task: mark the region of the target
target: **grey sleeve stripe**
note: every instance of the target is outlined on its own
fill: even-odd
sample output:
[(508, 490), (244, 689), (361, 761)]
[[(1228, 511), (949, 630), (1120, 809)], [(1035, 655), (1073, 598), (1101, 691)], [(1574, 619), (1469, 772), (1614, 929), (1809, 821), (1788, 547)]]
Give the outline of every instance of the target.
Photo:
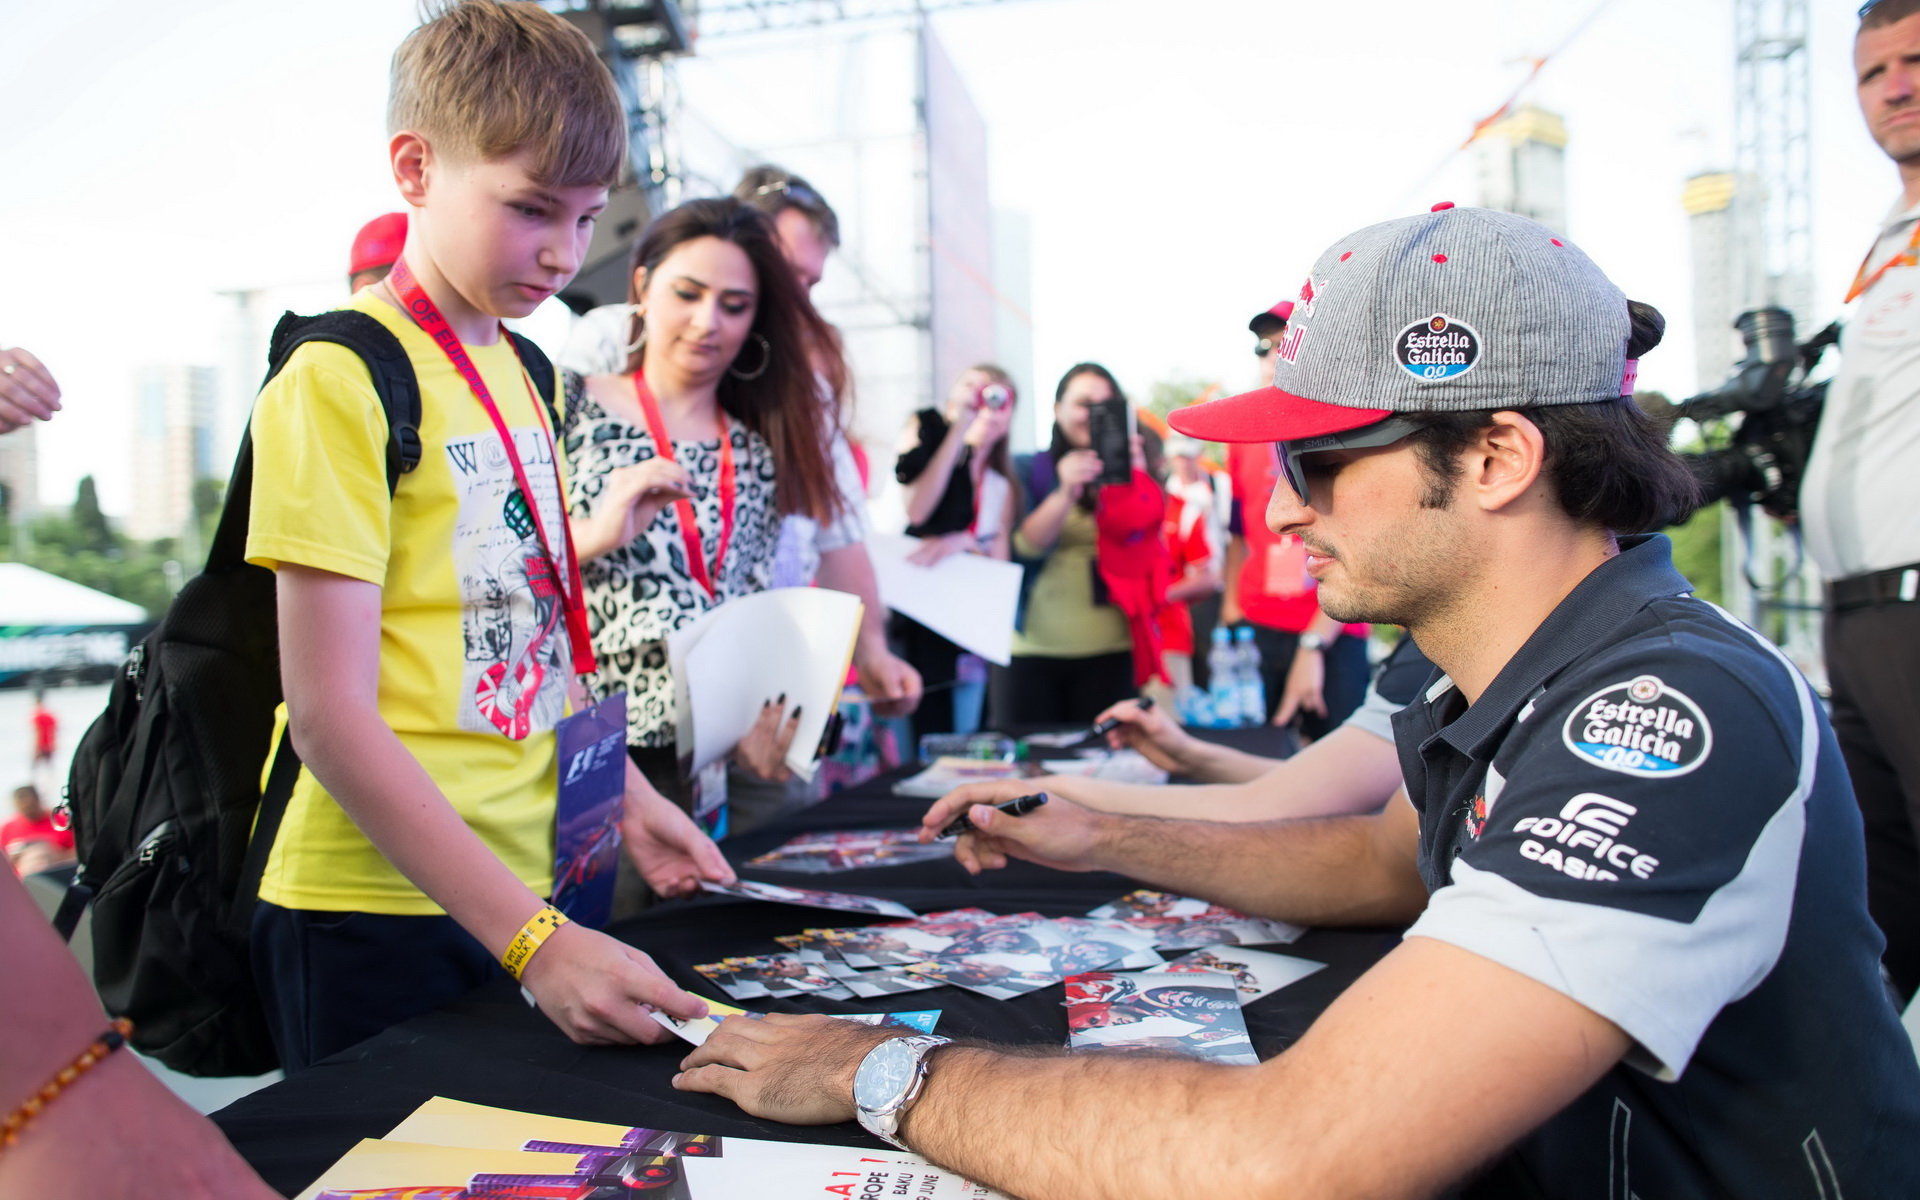
[(1395, 704), (1381, 694), (1376, 686), (1369, 685), (1362, 704), (1352, 712), (1343, 725), (1355, 727), (1377, 736), (1391, 744), (1394, 740), (1391, 717), (1404, 706)]
[(1569, 997), (1624, 1029), (1646, 1053), (1629, 1060), (1664, 1081), (1680, 1077), (1708, 1026), (1723, 1007), (1751, 991), (1771, 971), (1784, 946), (1792, 908), (1794, 879), (1805, 830), (1805, 805), (1789, 802), (1776, 811), (1757, 839), (1740, 872), (1709, 899), (1693, 922), (1685, 923), (1604, 906), (1605, 890), (1621, 883), (1592, 882), (1596, 904), (1541, 897), (1498, 874), (1455, 860), (1449, 885), (1439, 890), (1406, 936), (1428, 936), (1497, 962)]

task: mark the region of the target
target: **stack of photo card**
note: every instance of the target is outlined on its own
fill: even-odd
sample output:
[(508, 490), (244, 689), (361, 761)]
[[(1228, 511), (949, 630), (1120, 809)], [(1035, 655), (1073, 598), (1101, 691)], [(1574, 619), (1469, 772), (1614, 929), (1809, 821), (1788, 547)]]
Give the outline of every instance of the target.
[(1325, 964), (1294, 956), (1247, 949), (1234, 945), (1220, 944), (1201, 949), (1167, 963), (1162, 970), (1178, 973), (1204, 972), (1224, 974), (1234, 978), (1243, 1006), (1323, 969)]
[(683, 1133), (521, 1113), (434, 1097), (382, 1139), (364, 1139), (301, 1194), (298, 1200), (402, 1200), (407, 1197), (460, 1200), (516, 1196), (586, 1196), (644, 1194), (692, 1200), (782, 1200), (834, 1195), (908, 1195), (925, 1200), (1001, 1200), (999, 1194), (904, 1151), (883, 1151)]
[(1138, 890), (1089, 912), (1090, 918), (1120, 922), (1152, 936), (1155, 947), (1161, 950), (1184, 950), (1222, 944), (1292, 943), (1305, 932), (1304, 928), (1279, 921), (1253, 917), (1202, 900), (1149, 890)]
[(809, 929), (777, 938), (788, 953), (724, 960), (694, 968), (738, 1000), (811, 993), (835, 998), (884, 996), (948, 985), (958, 986), (1003, 1000), (1059, 982), (1068, 975), (1099, 968), (1132, 969), (1158, 965), (1165, 960), (1154, 948), (1154, 935), (1121, 922), (1082, 917), (1048, 918), (1034, 912), (996, 915), (977, 908), (923, 915), (910, 921), (859, 927)]
[(828, 873), (871, 867), (907, 864), (951, 858), (951, 843), (920, 843), (917, 827), (902, 829), (815, 832), (801, 835), (775, 849), (748, 861), (747, 866), (803, 873)]
[(1065, 1001), (1070, 1047), (1075, 1050), (1172, 1053), (1230, 1065), (1257, 1065), (1259, 1060), (1252, 1047), (1232, 977), (1211, 973), (1175, 973), (1162, 970), (1127, 973), (1092, 972), (1075, 975), (1065, 980)]
[[(709, 1012), (705, 1017), (690, 1019), (676, 1018), (656, 1009), (648, 1009), (647, 1013), (653, 1020), (684, 1040), (696, 1045), (702, 1045), (724, 1019), (736, 1015), (756, 1019), (762, 1015), (708, 999)], [(846, 1014), (834, 1014), (839, 1018), (864, 1024), (892, 1026), (929, 1034), (933, 1032), (943, 1011), (934, 1009), (905, 1012)]]
[(731, 885), (702, 880), (700, 885), (703, 890), (719, 894), (799, 906), (877, 915), (911, 918), (915, 916), (911, 909), (895, 901), (873, 897), (786, 887), (773, 884), (742, 879)]
[(851, 999), (854, 994), (840, 983), (827, 968), (822, 956), (815, 952), (811, 954), (794, 953), (726, 958), (714, 963), (698, 964), (693, 969), (737, 1000), (787, 997), (802, 994), (814, 994), (833, 999)]

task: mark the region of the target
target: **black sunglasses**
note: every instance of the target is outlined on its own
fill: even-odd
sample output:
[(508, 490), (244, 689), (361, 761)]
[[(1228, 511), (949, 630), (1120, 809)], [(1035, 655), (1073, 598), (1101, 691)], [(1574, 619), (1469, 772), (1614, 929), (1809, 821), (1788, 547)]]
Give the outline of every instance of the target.
[(1278, 443), (1278, 455), (1283, 476), (1303, 507), (1310, 505), (1311, 499), (1301, 459), (1306, 455), (1335, 450), (1376, 448), (1392, 444), (1418, 431), (1422, 426), (1415, 421), (1400, 417), (1392, 417), (1351, 431)]

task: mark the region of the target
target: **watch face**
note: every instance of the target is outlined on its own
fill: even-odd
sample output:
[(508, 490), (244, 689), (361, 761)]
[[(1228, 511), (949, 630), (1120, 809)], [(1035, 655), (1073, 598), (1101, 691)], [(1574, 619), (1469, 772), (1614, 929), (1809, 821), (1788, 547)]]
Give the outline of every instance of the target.
[(858, 1107), (872, 1111), (883, 1111), (899, 1101), (912, 1079), (918, 1058), (917, 1038), (895, 1038), (881, 1044), (870, 1051), (858, 1069), (854, 1083), (854, 1098)]

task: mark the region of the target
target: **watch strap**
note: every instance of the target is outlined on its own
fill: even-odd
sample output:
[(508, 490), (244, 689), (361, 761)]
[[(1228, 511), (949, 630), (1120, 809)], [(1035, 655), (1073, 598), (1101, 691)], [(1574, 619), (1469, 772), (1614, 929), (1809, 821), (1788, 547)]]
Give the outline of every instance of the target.
[(903, 1117), (922, 1092), (928, 1072), (928, 1058), (934, 1050), (951, 1043), (951, 1039), (935, 1035), (915, 1035), (880, 1043), (868, 1051), (869, 1056), (882, 1046), (897, 1042), (914, 1044), (916, 1059), (912, 1075), (905, 1088), (891, 1103), (881, 1109), (870, 1109), (856, 1102), (856, 1117), (864, 1129), (901, 1150), (909, 1149), (897, 1134)]

